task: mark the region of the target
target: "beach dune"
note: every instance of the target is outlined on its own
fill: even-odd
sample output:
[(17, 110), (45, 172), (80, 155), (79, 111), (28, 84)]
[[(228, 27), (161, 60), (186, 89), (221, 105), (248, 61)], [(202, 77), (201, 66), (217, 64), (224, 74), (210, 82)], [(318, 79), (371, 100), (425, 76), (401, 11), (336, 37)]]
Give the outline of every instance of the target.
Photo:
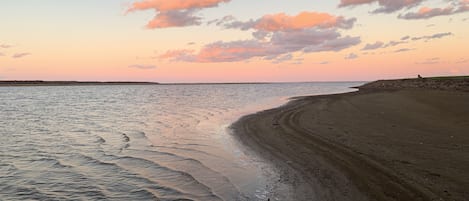
[(452, 200), (463, 201), (469, 199), (469, 105), (468, 80), (462, 78), (455, 81), (433, 81), (423, 80), (413, 80), (379, 81), (362, 86), (360, 91), (342, 94), (306, 97), (299, 98), (282, 107), (261, 112), (244, 117), (234, 124), (233, 128), (239, 140), (264, 158), (273, 161), (281, 172), (281, 182), (294, 185), (296, 200)]

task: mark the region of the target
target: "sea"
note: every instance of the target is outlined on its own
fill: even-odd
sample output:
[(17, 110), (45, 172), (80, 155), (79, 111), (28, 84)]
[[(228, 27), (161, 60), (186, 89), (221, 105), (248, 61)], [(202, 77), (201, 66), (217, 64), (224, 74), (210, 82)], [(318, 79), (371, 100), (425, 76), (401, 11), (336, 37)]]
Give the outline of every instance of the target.
[(313, 83), (234, 84), (144, 85), (127, 85), (0, 87), (0, 200), (192, 200), (196, 201), (241, 200), (288, 200), (288, 194), (278, 195), (277, 190), (289, 188), (277, 183), (279, 175), (274, 166), (246, 148), (237, 138), (230, 125), (242, 116), (285, 104), (290, 97), (312, 95), (340, 93), (354, 91), (351, 87), (363, 84), (362, 82), (319, 82)]

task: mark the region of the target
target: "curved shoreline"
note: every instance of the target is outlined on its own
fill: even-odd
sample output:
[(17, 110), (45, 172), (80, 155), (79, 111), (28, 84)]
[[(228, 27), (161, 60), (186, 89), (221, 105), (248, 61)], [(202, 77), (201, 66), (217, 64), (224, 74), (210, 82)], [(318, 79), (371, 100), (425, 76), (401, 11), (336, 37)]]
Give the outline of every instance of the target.
[(340, 94), (305, 97), (296, 99), (281, 107), (264, 111), (243, 117), (232, 125), (238, 140), (265, 159), (271, 161), (281, 172), (281, 182), (293, 186), (293, 199), (298, 200), (464, 200), (469, 196), (469, 172), (469, 159), (468, 154), (469, 135), (465, 134), (469, 128), (469, 104), (469, 93), (458, 91), (446, 91), (427, 89), (411, 89), (389, 90), (376, 89)]

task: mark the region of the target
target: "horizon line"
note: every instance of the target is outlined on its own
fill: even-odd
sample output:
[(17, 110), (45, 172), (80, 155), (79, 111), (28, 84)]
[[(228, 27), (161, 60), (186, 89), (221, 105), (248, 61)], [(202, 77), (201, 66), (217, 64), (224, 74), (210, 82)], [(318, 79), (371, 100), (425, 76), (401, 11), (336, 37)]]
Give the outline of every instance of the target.
[(257, 81), (235, 82), (165, 82), (143, 81), (86, 81), (64, 80), (0, 80), (0, 85), (6, 85), (11, 84), (18, 85), (16, 84), (37, 85), (45, 84), (70, 85), (74, 85), (99, 84), (106, 85), (106, 84), (110, 85), (114, 84), (116, 85), (120, 84), (139, 85), (139, 84), (144, 85), (199, 85), (222, 84), (271, 84), (294, 83), (316, 83), (349, 82), (368, 82), (370, 81), (361, 80), (339, 81)]

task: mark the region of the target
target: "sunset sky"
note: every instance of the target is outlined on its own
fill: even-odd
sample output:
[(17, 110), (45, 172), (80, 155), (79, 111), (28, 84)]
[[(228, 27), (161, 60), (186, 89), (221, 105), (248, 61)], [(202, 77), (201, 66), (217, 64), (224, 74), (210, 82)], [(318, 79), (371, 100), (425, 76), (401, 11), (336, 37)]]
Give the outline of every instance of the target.
[(444, 75), (469, 75), (469, 0), (315, 0), (102, 0), (40, 0), (5, 0), (0, 2), (0, 80), (51, 80), (118, 81), (192, 82), (315, 81), (362, 81), (391, 78)]

